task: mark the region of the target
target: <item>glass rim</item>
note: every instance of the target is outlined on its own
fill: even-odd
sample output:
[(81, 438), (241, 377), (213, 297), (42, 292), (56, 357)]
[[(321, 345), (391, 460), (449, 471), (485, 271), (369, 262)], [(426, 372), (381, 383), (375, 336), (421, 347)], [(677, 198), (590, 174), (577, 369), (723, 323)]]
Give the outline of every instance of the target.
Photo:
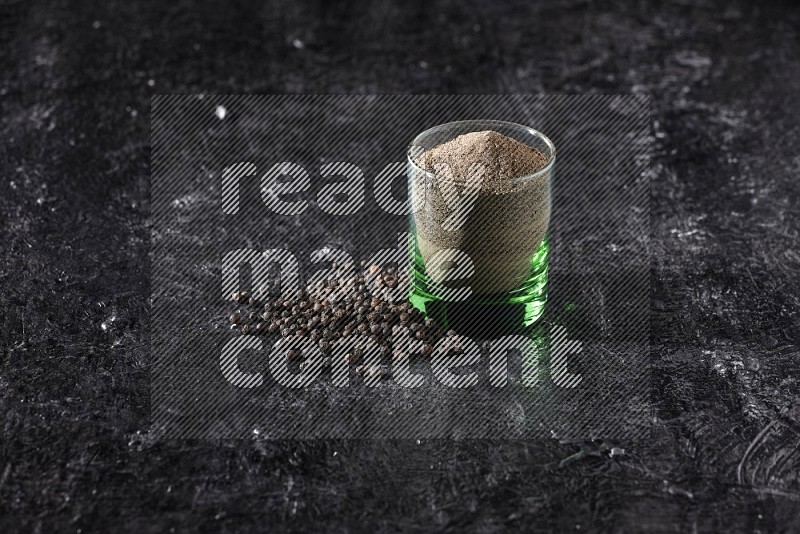
[(499, 125), (516, 129), (522, 130), (534, 137), (542, 140), (547, 146), (550, 151), (548, 162), (545, 166), (532, 173), (508, 180), (512, 184), (516, 184), (532, 180), (551, 171), (556, 159), (556, 149), (554, 143), (543, 133), (533, 128), (514, 122), (490, 119), (470, 119), (443, 123), (429, 128), (416, 135), (406, 149), (406, 160), (414, 169), (417, 172), (423, 173), (426, 177), (437, 178), (435, 173), (426, 170), (417, 164), (411, 154), (411, 148), (418, 146), (422, 146), (416, 142), (419, 138), (456, 125), (464, 125), (472, 123), (482, 123), (490, 125)]

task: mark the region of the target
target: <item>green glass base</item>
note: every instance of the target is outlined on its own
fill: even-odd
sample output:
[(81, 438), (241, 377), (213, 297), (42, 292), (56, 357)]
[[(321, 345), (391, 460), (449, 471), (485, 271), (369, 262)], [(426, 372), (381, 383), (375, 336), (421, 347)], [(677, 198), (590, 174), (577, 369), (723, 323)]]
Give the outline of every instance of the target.
[(425, 273), (424, 263), (418, 249), (413, 251), (412, 284), (409, 299), (413, 306), (435, 320), (445, 329), (454, 329), (460, 333), (478, 338), (489, 338), (494, 336), (527, 331), (543, 316), (547, 300), (548, 271), (550, 246), (547, 236), (531, 258), (529, 275), (521, 285), (511, 291), (497, 294), (474, 294), (466, 300), (457, 302), (446, 302), (429, 291), (430, 283)]

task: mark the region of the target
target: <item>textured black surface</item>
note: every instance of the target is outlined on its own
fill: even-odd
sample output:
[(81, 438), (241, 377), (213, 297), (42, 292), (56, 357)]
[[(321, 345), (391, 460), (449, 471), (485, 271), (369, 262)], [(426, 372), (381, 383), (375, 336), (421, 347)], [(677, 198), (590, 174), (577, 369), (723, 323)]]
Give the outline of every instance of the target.
[[(533, 8), (522, 2), (393, 4), (358, 2), (352, 5), (237, 2), (201, 7), (183, 1), (146, 6), (128, 2), (41, 3), (5, 0), (0, 6), (0, 240), (2, 244), (0, 322), (0, 411), (4, 428), (0, 445), (0, 530), (256, 529), (400, 530), (412, 527), (453, 531), (514, 529), (630, 531), (800, 531), (800, 316), (800, 223), (800, 129), (800, 10), (775, 3), (620, 3), (601, 9), (584, 2), (549, 2)], [(149, 98), (154, 92), (648, 92), (653, 94), (654, 142), (652, 220), (652, 358), (657, 412), (649, 440), (633, 443), (338, 442), (160, 443), (148, 438), (148, 251)]]

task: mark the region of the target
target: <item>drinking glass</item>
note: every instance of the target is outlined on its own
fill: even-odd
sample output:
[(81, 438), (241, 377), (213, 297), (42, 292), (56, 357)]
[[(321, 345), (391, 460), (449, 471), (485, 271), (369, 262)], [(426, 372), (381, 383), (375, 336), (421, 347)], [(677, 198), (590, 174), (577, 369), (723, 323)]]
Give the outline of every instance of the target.
[[(414, 138), (407, 150), (407, 172), (412, 211), (409, 217), (409, 225), (413, 238), (410, 299), (413, 305), (448, 328), (472, 330), (499, 326), (503, 331), (515, 331), (533, 325), (541, 318), (546, 304), (550, 245), (548, 236), (551, 207), (551, 184), (555, 166), (555, 146), (544, 134), (532, 128), (515, 123), (493, 120), (469, 120), (441, 124), (424, 131)], [(500, 181), (491, 179), (483, 168), (476, 166), (475, 182), (471, 174), (468, 180), (454, 181), (447, 169), (425, 170), (419, 162), (424, 152), (464, 134), (484, 131), (495, 131), (538, 150), (547, 158), (545, 166), (528, 175)]]

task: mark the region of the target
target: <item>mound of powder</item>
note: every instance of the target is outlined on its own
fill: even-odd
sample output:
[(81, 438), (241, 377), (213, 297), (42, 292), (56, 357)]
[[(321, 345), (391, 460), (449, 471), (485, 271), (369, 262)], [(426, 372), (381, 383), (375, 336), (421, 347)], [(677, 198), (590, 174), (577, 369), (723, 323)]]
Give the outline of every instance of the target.
[(424, 152), (418, 162), (427, 172), (435, 172), (444, 165), (449, 167), (450, 177), (453, 181), (463, 183), (471, 176), (470, 168), (477, 163), (483, 166), (485, 187), (491, 187), (491, 182), (500, 182), (532, 174), (548, 164), (548, 157), (537, 149), (494, 131), (481, 131), (464, 134)]

